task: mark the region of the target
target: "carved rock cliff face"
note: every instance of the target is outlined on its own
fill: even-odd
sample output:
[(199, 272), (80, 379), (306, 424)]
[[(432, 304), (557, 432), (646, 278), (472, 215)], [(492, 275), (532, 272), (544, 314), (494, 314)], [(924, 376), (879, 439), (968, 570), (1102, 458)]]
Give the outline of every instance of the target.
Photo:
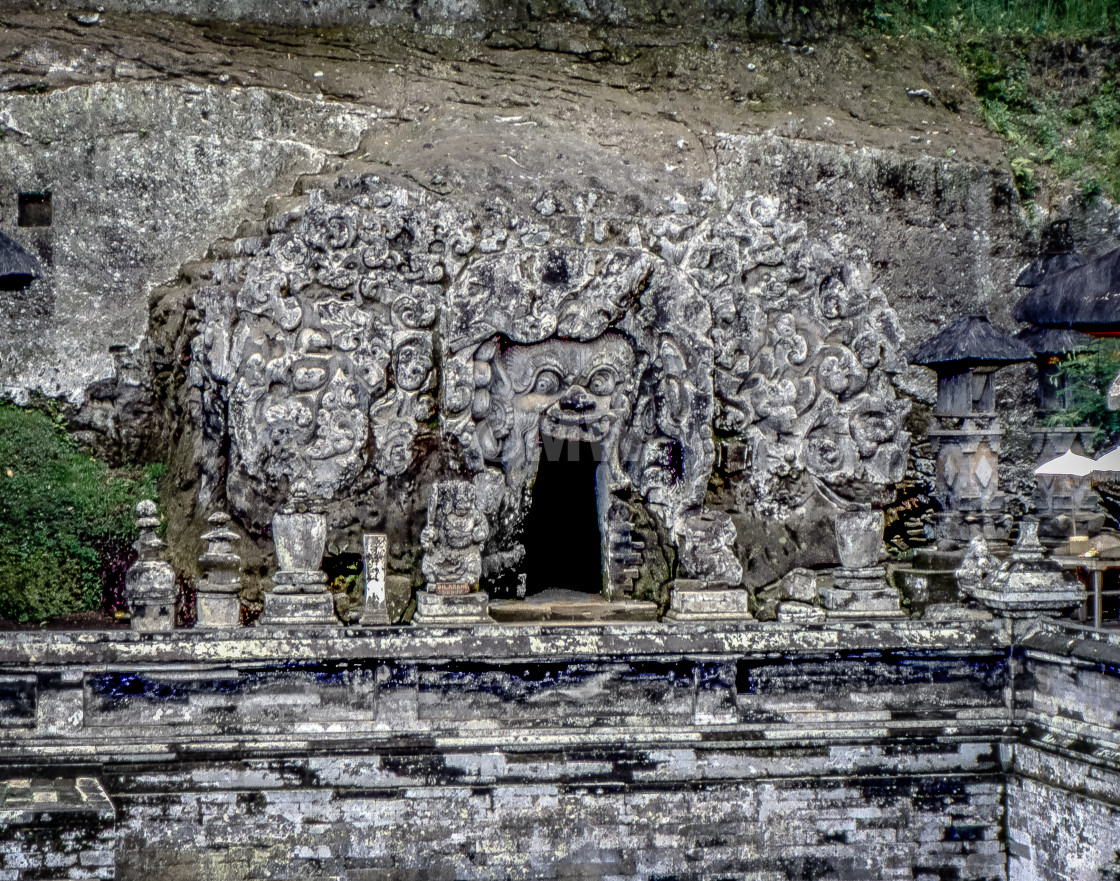
[[(192, 11), (190, 4), (119, 0), (89, 24), (29, 2), (6, 6), (0, 35), (0, 185), (0, 228), (41, 260), (43, 277), (0, 305), (0, 393), (25, 403), (36, 392), (66, 400), (77, 437), (113, 460), (172, 460), (171, 552), (180, 569), (192, 568), (209, 504), (226, 494), (249, 526), (259, 526), (296, 489), (330, 501), (333, 550), (358, 551), (357, 529), (380, 527), (396, 534), (393, 569), (414, 569), (426, 487), (440, 477), (472, 477), (494, 526), (484, 567), (515, 561), (537, 437), (600, 443), (606, 457), (600, 513), (618, 570), (649, 570), (650, 549), (678, 545), (682, 520), (720, 509), (734, 519), (748, 584), (769, 583), (794, 566), (834, 557), (822, 492), (848, 496), (893, 472), (900, 408), (881, 410), (901, 327), (913, 341), (980, 307), (1010, 330), (1011, 279), (1032, 254), (1000, 143), (981, 127), (966, 84), (932, 45), (877, 37), (751, 38), (759, 20), (728, 21), (706, 6), (685, 26), (663, 19), (658, 2), (583, 14), (551, 5), (479, 32), (478, 6), (456, 4), (443, 24), (432, 6), (378, 6), (416, 20), (404, 30), (289, 31), (283, 24), (354, 24), (331, 16), (364, 4), (231, 4), (225, 13), (268, 23), (257, 28), (126, 13)], [(54, 195), (51, 227), (17, 227), (15, 202), (27, 190)], [(1014, 490), (1016, 455), (1029, 479), (1026, 432), (1007, 432), (1000, 485)], [(893, 378), (895, 387), (922, 404), (932, 402), (933, 376), (914, 368)], [(1028, 376), (1000, 388), (1002, 412), (1029, 421)], [(246, 550), (250, 584), (269, 552), (265, 541)], [(932, 104), (907, 94), (928, 87)], [(1085, 228), (1111, 228), (1103, 215)]]
[(809, 240), (804, 224), (787, 221), (776, 198), (746, 193), (723, 205), (711, 186), (683, 187), (651, 202), (649, 194), (599, 186), (540, 194), (531, 205), (496, 192), (450, 198), (387, 174), (353, 170), (310, 190), (208, 269), (181, 302), (191, 313), (167, 322), (185, 330), (175, 343), (188, 365), (180, 377), (188, 404), (178, 430), (189, 439), (202, 477), (197, 503), (200, 512), (225, 500), (246, 526), (259, 528), (294, 497), (321, 507), (342, 534), (385, 528), (404, 546), (437, 474), (476, 480), (493, 523), (491, 549), (514, 550), (541, 456), (557, 441), (586, 441), (600, 446), (597, 505), (610, 588), (630, 592), (636, 574), (610, 570), (610, 535), (651, 514), (671, 547), (705, 505), (750, 519), (784, 522), (828, 515), (837, 499), (873, 501), (904, 474), (909, 438), (902, 427), (910, 404), (895, 395), (889, 379), (903, 367), (899, 321), (880, 290), (870, 284), (864, 254), (840, 236), (826, 244)]

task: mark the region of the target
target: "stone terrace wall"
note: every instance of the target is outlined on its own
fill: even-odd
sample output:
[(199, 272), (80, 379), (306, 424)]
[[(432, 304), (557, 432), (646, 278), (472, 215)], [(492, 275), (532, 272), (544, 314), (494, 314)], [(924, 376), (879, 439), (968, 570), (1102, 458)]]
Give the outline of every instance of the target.
[(989, 622), (945, 623), (906, 621), (891, 625), (861, 624), (712, 626), (643, 624), (588, 627), (492, 626), (473, 629), (393, 629), (223, 634), (13, 633), (0, 644), (0, 769), (6, 778), (98, 777), (116, 808), (116, 823), (97, 840), (115, 835), (116, 878), (594, 878), (1081, 879), (1111, 878), (1120, 828), (1117, 643), (1062, 626)]
[(84, 761), (100, 776), (118, 809), (117, 877), (580, 878), (1003, 878), (1004, 783), (998, 745), (1007, 727), (1008, 633), (999, 624), (929, 625), (906, 622), (892, 626), (827, 625), (809, 632), (781, 624), (735, 630), (700, 626), (638, 625), (582, 628), (488, 627), (470, 631), (350, 631), (350, 637), (278, 632), (234, 639), (182, 632), (165, 636), (38, 634), (0, 646), (9, 689), (0, 749), (8, 766), (61, 767)]
[(1115, 877), (1120, 870), (1120, 663), (1120, 638), (1046, 628), (1023, 640), (1021, 675), (1016, 676), (1016, 714), (1024, 736), (1016, 748), (1007, 794), (1009, 849), (1009, 878), (1013, 881), (1096, 881)]

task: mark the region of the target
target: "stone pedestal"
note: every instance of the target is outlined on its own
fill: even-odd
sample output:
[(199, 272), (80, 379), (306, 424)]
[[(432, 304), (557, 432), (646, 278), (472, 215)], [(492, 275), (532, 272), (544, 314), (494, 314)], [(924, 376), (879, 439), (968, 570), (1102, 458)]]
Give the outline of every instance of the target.
[(204, 573), (196, 588), (196, 629), (214, 629), (238, 627), (241, 623), (240, 586), (240, 557), (232, 551), (234, 541), (239, 541), (239, 535), (228, 528), (229, 515), (219, 512), (211, 515), (208, 520), (212, 527), (201, 538), (209, 543), (206, 552), (199, 557), (199, 563)]
[(878, 562), (883, 553), (884, 516), (880, 510), (844, 511), (836, 515), (834, 523), (841, 566), (832, 572), (833, 586), (819, 589), (821, 602), (830, 617), (903, 617), (899, 592), (886, 581), (886, 569)]
[(274, 587), (273, 591), (265, 595), (264, 610), (258, 621), (258, 626), (318, 626), (335, 625), (339, 623), (334, 613), (333, 597), (327, 590), (320, 594), (281, 594)]
[(359, 623), (364, 626), (382, 626), (391, 624), (387, 608), (386, 583), (387, 535), (379, 534), (365, 534), (363, 538), (364, 579), (365, 589), (364, 603)]
[(853, 617), (898, 618), (904, 617), (898, 590), (887, 583), (885, 567), (879, 566), (869, 566), (855, 569), (842, 568), (832, 571), (833, 586), (820, 589), (821, 602), (831, 618)]
[(160, 522), (155, 502), (144, 500), (136, 505), (137, 521), (140, 535), (134, 546), (141, 558), (126, 572), (125, 595), (131, 617), (131, 629), (140, 632), (169, 631), (175, 628), (175, 607), (178, 591), (175, 573), (170, 564), (158, 559), (158, 555), (167, 545), (154, 534)]
[(170, 565), (163, 561), (153, 560), (137, 562), (127, 571), (125, 592), (131, 616), (131, 629), (139, 632), (169, 631), (175, 628), (175, 606), (178, 590), (174, 571)]
[(335, 615), (333, 598), (327, 587), (327, 576), (320, 568), (326, 540), (326, 524), (323, 515), (309, 513), (276, 514), (273, 519), (273, 536), (280, 568), (272, 577), (272, 590), (265, 595), (263, 612), (257, 624), (265, 626), (276, 625), (304, 626), (335, 625), (339, 623)]
[(1020, 523), (1020, 534), (1010, 559), (993, 572), (989, 572), (981, 578), (962, 579), (961, 590), (1000, 617), (1017, 618), (1047, 616), (1055, 616), (1071, 610), (1084, 603), (1086, 590), (1078, 579), (1062, 569), (1057, 562), (1046, 557), (1038, 538), (1038, 520), (1025, 517)]
[(743, 620), (752, 618), (749, 606), (749, 595), (745, 589), (732, 589), (725, 586), (708, 585), (698, 580), (688, 579), (678, 579), (671, 584), (670, 607), (663, 619), (669, 621), (704, 621)]
[(429, 589), (422, 589), (417, 592), (417, 607), (412, 619), (412, 624), (420, 626), (452, 626), (486, 624), (494, 623), (488, 613), (489, 596), (484, 592), (478, 592), (454, 594), (438, 594)]

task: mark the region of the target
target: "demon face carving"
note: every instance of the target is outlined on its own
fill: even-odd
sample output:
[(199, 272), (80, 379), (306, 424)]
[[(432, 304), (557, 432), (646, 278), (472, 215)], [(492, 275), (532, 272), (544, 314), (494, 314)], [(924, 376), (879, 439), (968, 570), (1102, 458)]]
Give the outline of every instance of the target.
[(487, 371), (491, 379), (488, 387), (481, 396), (488, 404), (478, 433), (484, 450), (491, 459), (500, 456), (511, 481), (535, 471), (540, 437), (600, 443), (609, 448), (616, 445), (617, 429), (629, 416), (634, 390), (634, 354), (625, 336), (609, 333), (587, 343), (553, 338), (534, 345), (516, 345), (494, 353)]

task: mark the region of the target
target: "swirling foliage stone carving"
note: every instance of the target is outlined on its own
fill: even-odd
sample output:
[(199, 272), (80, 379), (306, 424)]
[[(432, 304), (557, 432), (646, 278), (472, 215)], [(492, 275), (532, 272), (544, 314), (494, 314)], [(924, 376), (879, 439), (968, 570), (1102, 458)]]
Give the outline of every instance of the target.
[(269, 220), (270, 235), (241, 246), (196, 287), (188, 375), (201, 434), (204, 504), (224, 483), (230, 505), (245, 522), (262, 524), (292, 494), (314, 498), (328, 511), (344, 505), (366, 527), (387, 504), (423, 513), (430, 476), (447, 470), (502, 478), (487, 513), (496, 526), (494, 540), (513, 561), (519, 553), (502, 535), (517, 526), (536, 467), (540, 437), (592, 440), (603, 445), (602, 489), (646, 506), (679, 543), (687, 518), (702, 515), (718, 446), (740, 445), (744, 476), (730, 504), (777, 522), (800, 515), (819, 490), (831, 498), (866, 499), (901, 477), (909, 439), (902, 427), (908, 404), (894, 397), (889, 376), (901, 367), (899, 325), (883, 294), (869, 284), (862, 256), (840, 241), (809, 242), (803, 225), (783, 220), (776, 200), (751, 196), (718, 211), (695, 211), (680, 194), (653, 217), (602, 218), (593, 241), (575, 240), (560, 216), (523, 218), (497, 197), (445, 200), (410, 185), (365, 174), (310, 193), (302, 209)]

